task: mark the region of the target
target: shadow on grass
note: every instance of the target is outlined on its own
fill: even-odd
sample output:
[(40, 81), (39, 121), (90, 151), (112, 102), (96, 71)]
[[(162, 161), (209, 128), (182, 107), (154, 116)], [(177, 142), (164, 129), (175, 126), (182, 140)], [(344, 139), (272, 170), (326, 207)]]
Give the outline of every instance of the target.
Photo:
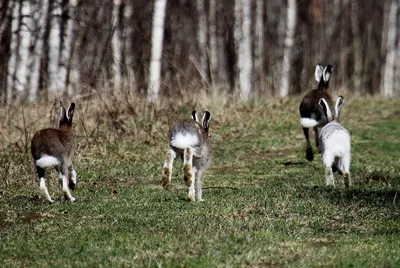
[(338, 187), (339, 188), (328, 188), (324, 186), (317, 186), (311, 187), (305, 186), (302, 191), (306, 197), (313, 198), (324, 198), (330, 201), (330, 203), (339, 205), (342, 204), (355, 204), (373, 206), (390, 206), (395, 205), (395, 206), (400, 204), (400, 194), (398, 197), (398, 192), (395, 188), (378, 189), (356, 188), (346, 189)]

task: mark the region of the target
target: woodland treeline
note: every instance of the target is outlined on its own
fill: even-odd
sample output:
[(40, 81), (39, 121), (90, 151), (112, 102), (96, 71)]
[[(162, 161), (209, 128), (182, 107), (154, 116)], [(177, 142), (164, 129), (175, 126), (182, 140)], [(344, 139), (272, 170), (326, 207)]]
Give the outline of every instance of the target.
[(299, 94), (315, 85), (314, 72), (317, 63), (334, 65), (331, 87), (361, 95), (380, 94), (390, 97), (400, 97), (400, 69), (395, 59), (400, 59), (400, 0), (335, 0), (329, 1), (313, 0), (71, 0), (0, 0), (0, 94), (2, 103), (10, 103), (16, 98), (34, 100), (40, 97), (45, 98), (52, 94), (73, 96), (77, 94), (85, 94), (93, 90), (117, 92), (125, 90), (156, 98), (163, 96), (177, 96), (183, 92), (194, 92), (223, 89), (229, 92), (238, 92), (244, 98), (265, 94), (284, 96)]

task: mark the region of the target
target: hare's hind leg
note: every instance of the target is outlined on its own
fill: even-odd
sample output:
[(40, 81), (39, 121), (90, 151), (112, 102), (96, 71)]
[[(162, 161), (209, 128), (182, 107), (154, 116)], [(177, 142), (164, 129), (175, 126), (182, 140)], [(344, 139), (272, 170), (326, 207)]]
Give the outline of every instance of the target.
[(60, 178), (62, 185), (62, 189), (65, 195), (71, 202), (75, 202), (76, 201), (76, 197), (75, 199), (70, 192), (68, 185), (68, 167), (65, 165), (63, 165), (60, 169)]
[(314, 157), (310, 141), (309, 140), (309, 129), (303, 127), (303, 132), (306, 139), (306, 159), (310, 161), (311, 161), (315, 158)]
[(348, 188), (352, 186), (352, 182), (350, 174), (350, 156), (346, 154), (347, 155), (343, 155), (341, 161), (341, 167), (340, 167), (343, 173), (344, 184), (346, 188)]
[(77, 182), (77, 174), (73, 166), (71, 164), (70, 171), (71, 175), (69, 180), (69, 184), (68, 185), (71, 190), (74, 190), (76, 186)]
[(170, 185), (171, 181), (172, 174), (173, 162), (176, 157), (176, 153), (171, 149), (169, 149), (166, 155), (163, 168), (163, 177), (162, 181), (163, 187), (164, 189), (168, 189), (169, 185)]
[(323, 161), (325, 168), (325, 172), (326, 186), (331, 186), (335, 187), (334, 177), (333, 174), (332, 165), (334, 162), (334, 160), (331, 155), (327, 152), (326, 151), (323, 155)]
[(46, 186), (45, 179), (45, 170), (42, 168), (38, 166), (36, 166), (36, 167), (40, 182), (40, 191), (43, 196), (50, 202), (54, 202), (49, 194), (48, 190)]
[(198, 201), (203, 201), (202, 196), (202, 187), (204, 179), (205, 170), (201, 169), (197, 172), (196, 181), (196, 186), (195, 193), (197, 202)]
[(186, 184), (189, 188), (188, 199), (192, 201), (195, 201), (195, 172), (197, 171), (193, 166), (193, 148), (189, 147), (185, 149), (184, 154), (184, 161), (183, 165), (184, 173), (184, 179)]

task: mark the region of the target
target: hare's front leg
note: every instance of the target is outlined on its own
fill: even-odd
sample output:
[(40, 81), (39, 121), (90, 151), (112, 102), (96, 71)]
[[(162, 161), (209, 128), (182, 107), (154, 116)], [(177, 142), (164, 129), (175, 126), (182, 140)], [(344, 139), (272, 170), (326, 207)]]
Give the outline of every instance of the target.
[(170, 149), (169, 149), (166, 155), (163, 168), (163, 177), (162, 181), (163, 187), (164, 189), (168, 189), (169, 185), (170, 185), (171, 181), (172, 174), (173, 162), (176, 157), (176, 154), (174, 150)]
[(49, 194), (48, 190), (46, 186), (45, 179), (45, 170), (42, 168), (38, 166), (36, 166), (36, 167), (40, 182), (40, 191), (43, 197), (44, 196), (50, 203), (54, 202)]

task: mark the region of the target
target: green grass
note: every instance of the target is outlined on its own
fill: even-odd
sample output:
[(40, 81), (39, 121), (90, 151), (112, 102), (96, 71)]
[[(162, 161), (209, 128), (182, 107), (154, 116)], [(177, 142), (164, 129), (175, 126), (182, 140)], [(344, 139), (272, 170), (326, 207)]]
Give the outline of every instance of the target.
[[(184, 184), (180, 160), (174, 163), (172, 188), (165, 192), (161, 186), (161, 168), (167, 144), (166, 139), (168, 127), (166, 116), (149, 124), (144, 114), (136, 121), (125, 119), (125, 129), (132, 129), (131, 123), (135, 122), (136, 131), (115, 134), (109, 125), (103, 124), (96, 138), (88, 139), (77, 119), (77, 128), (80, 132), (78, 150), (74, 160), (78, 176), (78, 186), (74, 193), (79, 202), (72, 204), (63, 200), (56, 173), (52, 172), (48, 180), (49, 191), (56, 201), (53, 205), (45, 202), (38, 195), (38, 184), (29, 152), (6, 145), (0, 155), (3, 179), (0, 183), (0, 266), (34, 266), (144, 267), (186, 267), (323, 266), (388, 267), (400, 266), (400, 198), (398, 194), (400, 182), (400, 100), (368, 99), (347, 101), (343, 109), (342, 122), (352, 134), (352, 161), (351, 170), (354, 186), (349, 190), (344, 189), (341, 176), (335, 174), (337, 185), (335, 189), (324, 187), (324, 173), (319, 153), (313, 163), (305, 160), (305, 143), (298, 119), (298, 98), (283, 101), (269, 100), (215, 108), (211, 131), (214, 147), (214, 163), (207, 173), (203, 194), (205, 201), (192, 203), (186, 200), (187, 188)], [(180, 107), (173, 117), (187, 118), (187, 109)]]

